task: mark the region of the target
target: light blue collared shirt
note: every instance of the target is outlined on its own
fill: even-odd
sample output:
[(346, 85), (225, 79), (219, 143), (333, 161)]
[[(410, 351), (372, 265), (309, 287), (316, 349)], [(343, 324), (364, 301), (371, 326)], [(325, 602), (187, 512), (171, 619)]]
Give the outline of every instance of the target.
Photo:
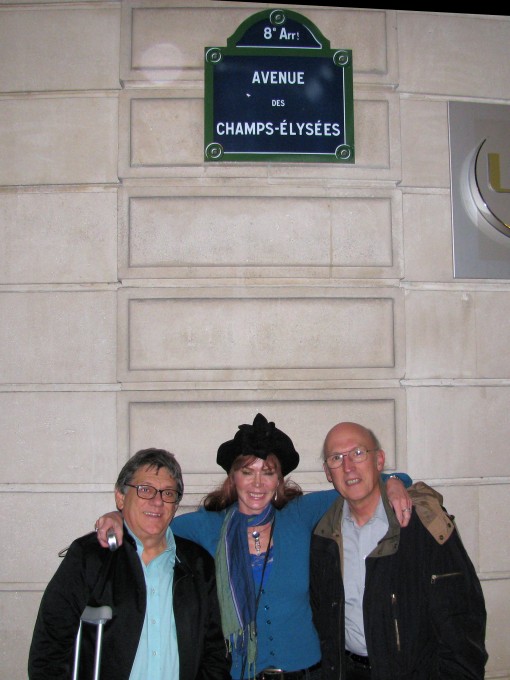
[(345, 645), (348, 650), (359, 655), (366, 656), (367, 652), (363, 619), (363, 600), (365, 581), (365, 559), (376, 546), (378, 542), (387, 532), (389, 526), (381, 497), (373, 517), (363, 526), (358, 526), (352, 517), (348, 504), (345, 501), (342, 522), (343, 551), (344, 559), (344, 574), (343, 578), (345, 595)]
[(137, 551), (143, 570), (146, 585), (147, 599), (144, 622), (135, 659), (130, 675), (130, 680), (162, 680), (179, 677), (179, 660), (172, 594), (174, 567), (176, 556), (176, 547), (174, 537), (169, 526), (166, 532), (167, 549), (145, 565), (141, 557), (143, 550), (143, 546), (141, 542), (128, 527), (129, 532), (135, 540)]

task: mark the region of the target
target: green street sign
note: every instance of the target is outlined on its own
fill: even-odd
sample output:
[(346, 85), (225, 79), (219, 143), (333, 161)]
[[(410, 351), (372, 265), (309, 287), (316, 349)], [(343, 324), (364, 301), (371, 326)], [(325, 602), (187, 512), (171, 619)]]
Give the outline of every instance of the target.
[(294, 11), (274, 9), (260, 12), (243, 22), (227, 42), (227, 47), (205, 47), (205, 93), (204, 158), (206, 162), (254, 161), (271, 162), (319, 162), (354, 163), (353, 80), (352, 51), (347, 49), (331, 49), (329, 42), (309, 20)]

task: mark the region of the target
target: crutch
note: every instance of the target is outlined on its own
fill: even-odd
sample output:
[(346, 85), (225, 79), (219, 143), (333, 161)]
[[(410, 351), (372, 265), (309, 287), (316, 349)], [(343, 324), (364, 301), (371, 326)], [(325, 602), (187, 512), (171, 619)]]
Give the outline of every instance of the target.
[(96, 607), (86, 606), (81, 616), (75, 644), (74, 664), (72, 680), (78, 680), (78, 673), (81, 644), (82, 629), (83, 623), (89, 623), (97, 626), (94, 665), (94, 680), (99, 680), (100, 672), (100, 666), (102, 639), (103, 628), (106, 622), (112, 618), (112, 610), (110, 606), (104, 606)]

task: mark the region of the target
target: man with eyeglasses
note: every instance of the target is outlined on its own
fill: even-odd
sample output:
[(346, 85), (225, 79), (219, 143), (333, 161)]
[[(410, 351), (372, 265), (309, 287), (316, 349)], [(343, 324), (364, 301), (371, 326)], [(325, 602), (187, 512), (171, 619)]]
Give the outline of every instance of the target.
[(323, 448), (324, 468), (327, 478), (341, 495), (316, 526), (311, 542), (311, 597), (314, 619), (321, 641), (323, 680), (393, 680), (397, 678), (428, 680), (447, 678), (478, 680), (484, 678), (484, 668), (488, 657), (485, 647), (486, 612), (481, 586), (473, 565), (461, 541), (453, 520), (443, 508), (441, 495), (421, 481), (407, 489), (415, 508), (407, 527), (401, 528), (388, 501), (381, 475), (386, 456), (373, 432), (360, 424), (344, 421), (334, 426), (326, 436)]
[[(111, 606), (113, 617), (104, 627), (100, 672), (104, 680), (230, 680), (230, 661), (225, 648), (216, 589), (214, 560), (203, 548), (188, 540), (174, 536), (169, 526), (184, 492), (181, 468), (173, 454), (161, 449), (151, 448), (139, 451), (123, 466), (115, 485), (115, 500), (124, 522), (124, 542), (116, 552), (102, 549), (93, 533), (82, 536), (73, 542), (43, 595), (35, 625), (29, 655), (28, 668), (30, 680), (68, 679), (72, 677), (74, 645), (84, 607)], [(80, 677), (93, 678), (95, 633), (92, 626), (83, 625), (80, 661)]]

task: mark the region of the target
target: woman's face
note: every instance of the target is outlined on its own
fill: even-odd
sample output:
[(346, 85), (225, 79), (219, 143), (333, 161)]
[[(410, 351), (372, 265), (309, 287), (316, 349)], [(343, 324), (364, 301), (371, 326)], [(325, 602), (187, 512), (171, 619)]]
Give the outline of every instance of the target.
[(237, 492), (239, 508), (240, 512), (251, 515), (258, 514), (270, 503), (275, 494), (279, 482), (278, 471), (267, 461), (260, 458), (255, 458), (254, 460), (233, 473), (233, 481)]

